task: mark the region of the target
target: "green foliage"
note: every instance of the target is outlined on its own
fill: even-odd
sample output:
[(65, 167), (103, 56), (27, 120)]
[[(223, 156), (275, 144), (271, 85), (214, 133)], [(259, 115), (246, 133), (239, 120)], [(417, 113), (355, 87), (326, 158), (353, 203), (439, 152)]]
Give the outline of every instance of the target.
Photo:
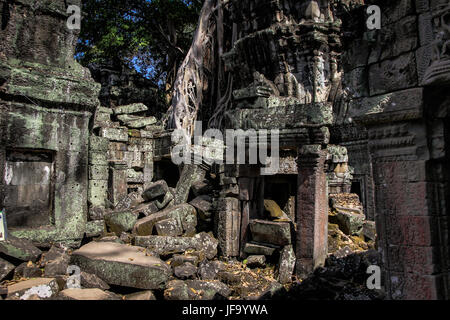
[(174, 72), (182, 61), (191, 43), (202, 5), (202, 0), (188, 1), (184, 0), (83, 0), (83, 16), (82, 27), (75, 57), (85, 66), (91, 63), (110, 64), (114, 66), (119, 66), (124, 63), (129, 65), (162, 86), (173, 79)]

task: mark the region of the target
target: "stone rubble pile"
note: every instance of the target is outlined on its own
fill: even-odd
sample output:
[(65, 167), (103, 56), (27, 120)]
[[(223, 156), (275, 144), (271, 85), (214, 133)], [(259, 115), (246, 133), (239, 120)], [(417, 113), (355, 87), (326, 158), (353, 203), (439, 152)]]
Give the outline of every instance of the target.
[(358, 195), (346, 193), (330, 195), (329, 232), (329, 253), (339, 257), (344, 257), (355, 252), (360, 252), (375, 248), (375, 243), (377, 238), (376, 231), (375, 222), (366, 220), (363, 208)]

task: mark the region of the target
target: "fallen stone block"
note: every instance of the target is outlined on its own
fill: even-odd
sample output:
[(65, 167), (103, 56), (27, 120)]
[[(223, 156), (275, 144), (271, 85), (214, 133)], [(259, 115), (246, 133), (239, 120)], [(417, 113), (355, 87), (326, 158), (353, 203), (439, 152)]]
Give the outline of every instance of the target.
[(154, 202), (142, 204), (136, 207), (132, 212), (138, 215), (141, 214), (145, 215), (147, 217), (151, 215), (160, 211), (160, 210), (156, 205), (156, 201), (152, 201)]
[(190, 202), (190, 206), (191, 205), (196, 208), (199, 216), (202, 220), (205, 220), (211, 218), (212, 214), (212, 199), (210, 196), (204, 195), (196, 198)]
[(192, 164), (190, 165), (186, 165), (184, 166), (178, 183), (176, 189), (174, 201), (174, 204), (177, 205), (187, 202), (191, 188), (194, 183), (199, 181), (203, 181), (206, 173), (201, 167), (197, 165)]
[(119, 238), (123, 243), (128, 244), (132, 244), (134, 241), (134, 237), (133, 235), (128, 233), (122, 232), (122, 233)]
[(42, 251), (35, 247), (31, 241), (24, 239), (17, 238), (13, 236), (9, 236), (8, 240), (0, 242), (0, 252), (10, 257), (26, 262), (30, 261), (34, 262), (38, 260), (42, 253)]
[(113, 111), (115, 115), (129, 114), (133, 114), (143, 112), (148, 111), (148, 107), (145, 105), (141, 103), (136, 103), (134, 104), (126, 105), (113, 108)]
[(160, 236), (173, 236), (171, 237), (181, 236), (183, 233), (183, 229), (176, 219), (172, 218), (164, 220), (163, 220), (155, 224), (156, 233)]
[(366, 239), (371, 241), (375, 241), (377, 236), (376, 227), (376, 226), (375, 222), (371, 221), (365, 221), (363, 225), (363, 234)]
[(45, 265), (44, 270), (44, 275), (47, 277), (53, 277), (61, 275), (66, 275), (69, 266), (70, 258), (66, 251), (60, 248), (53, 246), (48, 253), (45, 254), (41, 262)]
[(106, 236), (99, 238), (101, 239), (96, 240), (96, 242), (111, 242), (120, 244), (124, 244), (124, 243), (118, 236), (114, 236), (106, 235)]
[(197, 273), (197, 267), (190, 263), (187, 262), (183, 264), (174, 268), (174, 274), (177, 278), (182, 280), (191, 279), (195, 277)]
[(159, 200), (155, 200), (155, 204), (156, 206), (159, 210), (163, 210), (164, 208), (168, 207), (170, 203), (174, 200), (174, 195), (170, 189), (169, 187), (169, 190), (161, 201)]
[(87, 301), (96, 301), (117, 300), (121, 300), (120, 297), (112, 293), (103, 291), (100, 289), (95, 288), (91, 289), (67, 289), (60, 292), (57, 298), (59, 300), (66, 300)]
[(336, 216), (339, 227), (346, 235), (355, 236), (360, 236), (363, 231), (363, 227), (365, 219), (365, 215), (341, 210), (337, 210)]
[(129, 294), (125, 296), (125, 300), (134, 301), (153, 301), (157, 300), (153, 292), (149, 290), (145, 291)]
[(294, 272), (295, 268), (296, 260), (296, 256), (292, 245), (291, 245), (284, 247), (280, 254), (280, 257), (278, 271), (278, 281), (282, 284), (287, 284), (292, 282), (292, 276)]
[(172, 267), (176, 267), (182, 265), (186, 263), (189, 263), (195, 266), (197, 266), (199, 262), (199, 257), (198, 257), (194, 255), (174, 255), (172, 259), (170, 264)]
[(137, 171), (134, 169), (128, 169), (127, 172), (127, 182), (130, 184), (143, 184), (144, 182), (144, 173), (139, 171)]
[(284, 246), (288, 245), (292, 243), (291, 234), (291, 230), (290, 223), (286, 222), (274, 222), (262, 220), (251, 220), (249, 224), (253, 242), (255, 242), (268, 244), (280, 246)]
[(132, 121), (138, 120), (142, 118), (141, 116), (126, 114), (122, 114), (117, 116), (117, 119), (122, 122), (126, 125), (128, 123)]
[(165, 196), (169, 189), (168, 185), (167, 185), (166, 181), (162, 180), (161, 180), (154, 183), (148, 187), (146, 191), (142, 194), (142, 198), (147, 202), (157, 199), (157, 198)]
[(154, 117), (145, 117), (147, 118), (143, 118), (127, 122), (126, 126), (130, 128), (137, 129), (141, 129), (146, 127), (157, 123), (157, 119)]
[(122, 232), (127, 232), (132, 230), (138, 219), (138, 217), (135, 213), (128, 211), (123, 212), (115, 212), (105, 215), (105, 221), (110, 230), (116, 234), (116, 235), (120, 236)]
[(121, 201), (119, 203), (115, 208), (116, 211), (125, 211), (130, 210), (140, 205), (144, 202), (144, 200), (139, 192), (133, 192), (129, 194), (128, 194), (126, 198), (125, 198)]
[(219, 272), (223, 271), (225, 269), (225, 265), (222, 262), (218, 261), (204, 261), (199, 265), (198, 269), (198, 273), (202, 281), (203, 280), (217, 280)]
[(228, 286), (223, 283), (219, 281), (214, 281), (192, 280), (187, 280), (186, 283), (190, 289), (194, 289), (197, 292), (196, 295), (200, 300), (217, 300), (226, 299), (231, 295), (231, 290)]
[(195, 196), (198, 197), (204, 195), (208, 195), (213, 191), (213, 187), (212, 186), (208, 180), (203, 180), (201, 181), (197, 181), (192, 184), (192, 188), (191, 188)]
[(264, 268), (266, 265), (266, 257), (263, 255), (252, 255), (254, 256), (249, 256), (247, 259), (247, 266), (250, 268)]
[(37, 278), (17, 283), (8, 287), (7, 290), (7, 298), (16, 298), (20, 300), (28, 300), (34, 296), (36, 296), (40, 299), (48, 300), (56, 296), (59, 291), (59, 287), (55, 278)]
[(88, 289), (94, 289), (109, 290), (110, 286), (104, 281), (94, 274), (90, 274), (82, 271), (80, 275), (80, 283), (83, 288)]
[(249, 255), (263, 255), (268, 257), (273, 256), (277, 249), (280, 249), (280, 247), (267, 245), (267, 244), (261, 245), (263, 244), (254, 243), (250, 242), (245, 244), (245, 246), (244, 253), (245, 253)]
[(1, 258), (0, 259), (0, 282), (8, 276), (15, 268), (15, 266), (7, 261)]
[(186, 251), (193, 250), (203, 252), (206, 258), (210, 260), (214, 258), (217, 254), (218, 241), (208, 234), (206, 233), (200, 233), (193, 237), (174, 237), (152, 236), (137, 236), (135, 239), (135, 245), (147, 248), (151, 251), (159, 255), (168, 256), (174, 254), (186, 253)]
[(41, 268), (37, 265), (33, 263), (29, 264), (31, 263), (24, 262), (14, 269), (14, 277), (17, 278), (27, 278), (27, 279), (31, 278), (35, 278), (42, 277), (43, 272)]
[(148, 236), (153, 234), (153, 230), (155, 225), (159, 222), (168, 219), (175, 219), (180, 227), (181, 227), (186, 234), (195, 234), (195, 229), (197, 225), (197, 217), (195, 208), (188, 204), (184, 204), (178, 206), (172, 207), (151, 215), (145, 218), (138, 220), (135, 225), (133, 229), (133, 233), (139, 236)]
[(167, 288), (164, 293), (164, 298), (167, 300), (223, 300), (229, 297), (231, 290), (224, 284), (218, 281), (212, 281), (190, 280), (185, 281), (177, 280), (169, 282)]
[(142, 289), (163, 289), (171, 273), (170, 267), (161, 260), (153, 257), (147, 256), (141, 248), (109, 242), (92, 242), (73, 252), (72, 257), (72, 263), (79, 266), (85, 272), (94, 274), (109, 284)]

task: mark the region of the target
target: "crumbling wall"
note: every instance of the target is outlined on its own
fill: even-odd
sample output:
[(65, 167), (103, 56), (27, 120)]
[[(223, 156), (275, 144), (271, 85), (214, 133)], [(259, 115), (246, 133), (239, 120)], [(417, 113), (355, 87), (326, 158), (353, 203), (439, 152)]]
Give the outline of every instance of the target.
[[(65, 23), (68, 17), (65, 4), (61, 1), (1, 1), (2, 15), (2, 27), (0, 31), (0, 41), (2, 45), (0, 49), (0, 124), (1, 129), (0, 158), (0, 171), (2, 179), (0, 201), (0, 207), (7, 208), (7, 219), (11, 221), (10, 234), (32, 240), (42, 245), (49, 245), (56, 242), (62, 242), (72, 245), (80, 242), (84, 235), (87, 218), (87, 194), (89, 121), (98, 104), (99, 86), (91, 80), (89, 72), (74, 61), (73, 56), (77, 33), (68, 29)], [(28, 216), (24, 216), (21, 207), (28, 204)], [(47, 213), (39, 212), (42, 207), (41, 203), (46, 203)], [(21, 167), (28, 172), (12, 171), (13, 167)], [(39, 162), (39, 154), (47, 154), (43, 162)], [(70, 3), (80, 4), (77, 0)], [(31, 228), (37, 225), (41, 228)]]

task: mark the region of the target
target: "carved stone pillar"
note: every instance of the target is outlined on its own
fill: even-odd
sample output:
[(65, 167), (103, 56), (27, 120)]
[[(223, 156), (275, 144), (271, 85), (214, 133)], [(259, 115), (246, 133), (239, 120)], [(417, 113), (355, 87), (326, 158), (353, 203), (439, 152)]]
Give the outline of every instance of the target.
[(317, 267), (323, 265), (327, 256), (328, 248), (328, 212), (327, 189), (327, 183), (325, 171), (325, 163), (327, 151), (322, 149), (321, 145), (311, 145), (302, 147), (299, 153), (298, 164), (298, 172), (297, 229), (296, 249), (297, 263), (297, 276), (304, 276), (310, 273)]
[(118, 205), (120, 201), (127, 197), (128, 193), (127, 184), (127, 163), (118, 161), (116, 162), (110, 162), (109, 187), (109, 200), (114, 206)]

